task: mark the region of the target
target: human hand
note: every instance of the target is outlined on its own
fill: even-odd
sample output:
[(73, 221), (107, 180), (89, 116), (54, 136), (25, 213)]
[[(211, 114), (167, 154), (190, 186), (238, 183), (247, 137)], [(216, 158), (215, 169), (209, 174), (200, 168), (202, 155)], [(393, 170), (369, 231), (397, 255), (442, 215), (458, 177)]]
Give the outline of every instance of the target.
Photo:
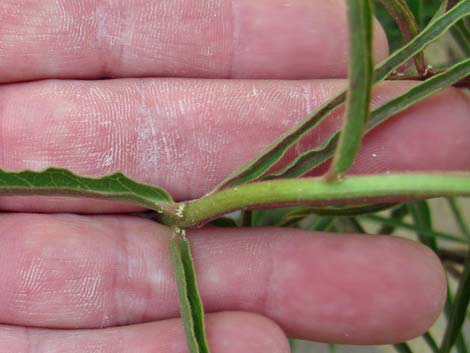
[[(176, 199), (190, 199), (201, 196), (232, 171), (254, 156), (285, 130), (345, 85), (347, 60), (346, 17), (340, 1), (169, 1), (99, 2), (93, 1), (5, 0), (0, 3), (0, 78), (5, 84), (0, 87), (2, 168), (17, 170), (62, 166), (87, 175), (100, 175), (119, 170), (139, 180), (165, 187)], [(445, 300), (445, 282), (440, 263), (430, 251), (417, 244), (395, 238), (375, 236), (314, 234), (301, 230), (273, 229), (211, 229), (189, 231), (207, 315), (208, 336), (213, 352), (288, 352), (285, 335), (320, 341), (369, 344), (401, 341), (419, 334), (435, 320)], [(138, 209), (127, 204), (63, 198), (1, 197), (0, 209), (20, 213), (2, 213), (0, 224), (0, 301), (0, 352), (181, 352), (186, 350), (168, 244), (169, 229), (149, 221), (123, 215)], [(469, 103), (457, 90), (448, 90), (390, 121), (367, 137), (353, 172), (371, 173), (393, 170), (470, 170)], [(387, 83), (376, 89), (375, 105), (409, 87), (409, 83)], [(307, 143), (312, 145), (321, 141), (339, 122), (334, 116)], [(386, 56), (385, 38), (377, 26), (375, 45), (377, 58)], [(80, 81), (105, 77), (125, 78), (120, 80)], [(253, 81), (257, 78), (273, 78), (279, 81)], [(144, 78), (163, 76), (180, 78)]]

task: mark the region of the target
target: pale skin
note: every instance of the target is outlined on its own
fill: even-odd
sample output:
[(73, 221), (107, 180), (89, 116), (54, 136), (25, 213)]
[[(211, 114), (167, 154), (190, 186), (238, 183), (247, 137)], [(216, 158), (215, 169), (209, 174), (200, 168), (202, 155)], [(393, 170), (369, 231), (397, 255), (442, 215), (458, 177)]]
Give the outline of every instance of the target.
[[(199, 197), (264, 148), (281, 133), (344, 86), (347, 67), (347, 34), (344, 4), (340, 1), (282, 0), (120, 1), (74, 0), (4, 0), (0, 2), (0, 68), (1, 168), (16, 170), (61, 166), (86, 175), (100, 175), (119, 170), (141, 181), (163, 186), (178, 200)], [(445, 302), (445, 277), (439, 260), (423, 246), (393, 237), (315, 234), (307, 231), (269, 228), (227, 230), (203, 229), (188, 231), (199, 276), (201, 293), (206, 306), (208, 338), (213, 353), (248, 352), (288, 352), (287, 336), (330, 342), (373, 344), (399, 342), (420, 334), (434, 322)], [(0, 197), (0, 316), (0, 353), (63, 352), (178, 353), (186, 351), (168, 245), (169, 229), (153, 222), (121, 214), (138, 209), (131, 205), (82, 199), (15, 197)], [(393, 171), (470, 171), (470, 104), (467, 96), (451, 88), (404, 113), (368, 136), (352, 172), (358, 173)], [(411, 85), (393, 82), (376, 88), (374, 102), (378, 105)], [(321, 141), (340, 121), (332, 117), (298, 151)], [(384, 34), (377, 24), (374, 41), (377, 61), (388, 55)]]

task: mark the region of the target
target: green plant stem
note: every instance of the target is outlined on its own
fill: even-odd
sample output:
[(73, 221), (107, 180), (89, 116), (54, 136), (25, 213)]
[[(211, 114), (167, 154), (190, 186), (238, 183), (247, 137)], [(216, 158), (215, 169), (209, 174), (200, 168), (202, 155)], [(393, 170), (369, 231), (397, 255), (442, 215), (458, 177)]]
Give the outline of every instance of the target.
[(180, 204), (179, 216), (168, 215), (162, 215), (161, 219), (163, 223), (175, 225), (185, 228), (201, 225), (220, 215), (237, 210), (258, 207), (276, 207), (300, 204), (312, 204), (324, 202), (332, 203), (337, 202), (354, 201), (358, 203), (370, 202), (375, 199), (387, 197), (411, 197), (422, 198), (460, 195), (465, 196), (470, 194), (470, 176), (466, 174), (439, 175), (403, 174), (386, 174), (382, 175), (352, 176), (338, 182), (326, 182), (322, 177), (279, 180), (260, 182), (248, 184), (223, 190), (191, 202)]

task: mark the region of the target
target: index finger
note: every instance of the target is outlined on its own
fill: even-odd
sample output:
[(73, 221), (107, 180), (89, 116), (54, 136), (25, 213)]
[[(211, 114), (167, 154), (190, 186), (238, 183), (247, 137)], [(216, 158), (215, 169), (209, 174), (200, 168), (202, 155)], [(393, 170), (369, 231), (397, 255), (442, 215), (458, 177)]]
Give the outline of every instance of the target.
[[(82, 78), (166, 76), (181, 77), (233, 78), (286, 78), (291, 79), (333, 77), (345, 77), (347, 69), (348, 47), (345, 5), (343, 0), (325, 1), (285, 0), (170, 0), (101, 1), (91, 0), (34, 0), (5, 0), (0, 2), (0, 82), (11, 82), (49, 78)], [(387, 50), (386, 38), (380, 26), (376, 25), (376, 57), (385, 57)]]

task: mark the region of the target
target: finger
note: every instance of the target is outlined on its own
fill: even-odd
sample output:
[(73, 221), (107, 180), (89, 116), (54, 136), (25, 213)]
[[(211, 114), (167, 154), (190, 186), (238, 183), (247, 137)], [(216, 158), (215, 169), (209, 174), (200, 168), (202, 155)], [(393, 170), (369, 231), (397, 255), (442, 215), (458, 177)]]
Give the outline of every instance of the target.
[[(37, 353), (63, 352), (72, 353), (94, 352), (107, 353), (149, 353), (154, 352), (177, 353), (187, 352), (186, 342), (181, 321), (177, 319), (172, 319), (159, 322), (121, 327), (91, 330), (54, 330), (0, 326), (0, 353), (10, 353), (14, 352)], [(263, 353), (269, 353), (274, 352), (289, 353), (289, 346), (286, 338), (277, 325), (266, 319), (256, 315), (244, 313), (220, 313), (207, 315), (206, 322), (208, 339), (211, 352), (218, 353), (244, 352)]]
[[(50, 166), (65, 167), (82, 174), (97, 176), (119, 170), (141, 181), (163, 186), (177, 199), (189, 199), (202, 196), (232, 172), (254, 157), (309, 112), (313, 110), (345, 85), (345, 81), (286, 81), (146, 80), (116, 80), (93, 82), (49, 81), (0, 87), (2, 134), (0, 141), (0, 167), (13, 170), (30, 169), (38, 170)], [(470, 170), (470, 107), (468, 98), (458, 91), (450, 89), (397, 116), (367, 137), (355, 168), (355, 172)], [(119, 205), (78, 200), (66, 202), (62, 199), (33, 201), (29, 198), (0, 198), (0, 209), (58, 212), (105, 212), (130, 210)], [(341, 114), (335, 114), (323, 123), (298, 146), (297, 153), (320, 143), (341, 124)], [(405, 89), (410, 87), (410, 83), (394, 82), (379, 86), (374, 99), (374, 105), (381, 104)]]
[[(376, 236), (314, 234), (301, 230), (267, 228), (263, 229), (229, 230), (207, 229), (190, 232), (201, 294), (207, 311), (246, 311), (258, 313), (274, 320), (291, 336), (321, 341), (351, 343), (380, 343), (401, 341), (420, 334), (435, 320), (443, 305), (445, 297), (445, 281), (441, 265), (433, 253), (423, 246), (397, 238)], [(152, 222), (128, 217), (105, 216), (35, 215), (0, 215), (1, 256), (0, 277), (2, 281), (0, 321), (6, 324), (62, 328), (87, 328), (123, 325), (179, 316), (175, 282), (168, 244), (169, 229)]]
[[(80, 78), (170, 76), (184, 77), (289, 78), (345, 77), (347, 69), (347, 21), (344, 0), (324, 1), (295, 0), (287, 3), (281, 0), (213, 0), (155, 1), (151, 0), (121, 1), (68, 0), (59, 2), (50, 0), (27, 1), (5, 0), (0, 3), (0, 50), (2, 57), (0, 64), (0, 83), (47, 78)], [(376, 21), (374, 42), (377, 60), (386, 56), (387, 48), (384, 32)]]

